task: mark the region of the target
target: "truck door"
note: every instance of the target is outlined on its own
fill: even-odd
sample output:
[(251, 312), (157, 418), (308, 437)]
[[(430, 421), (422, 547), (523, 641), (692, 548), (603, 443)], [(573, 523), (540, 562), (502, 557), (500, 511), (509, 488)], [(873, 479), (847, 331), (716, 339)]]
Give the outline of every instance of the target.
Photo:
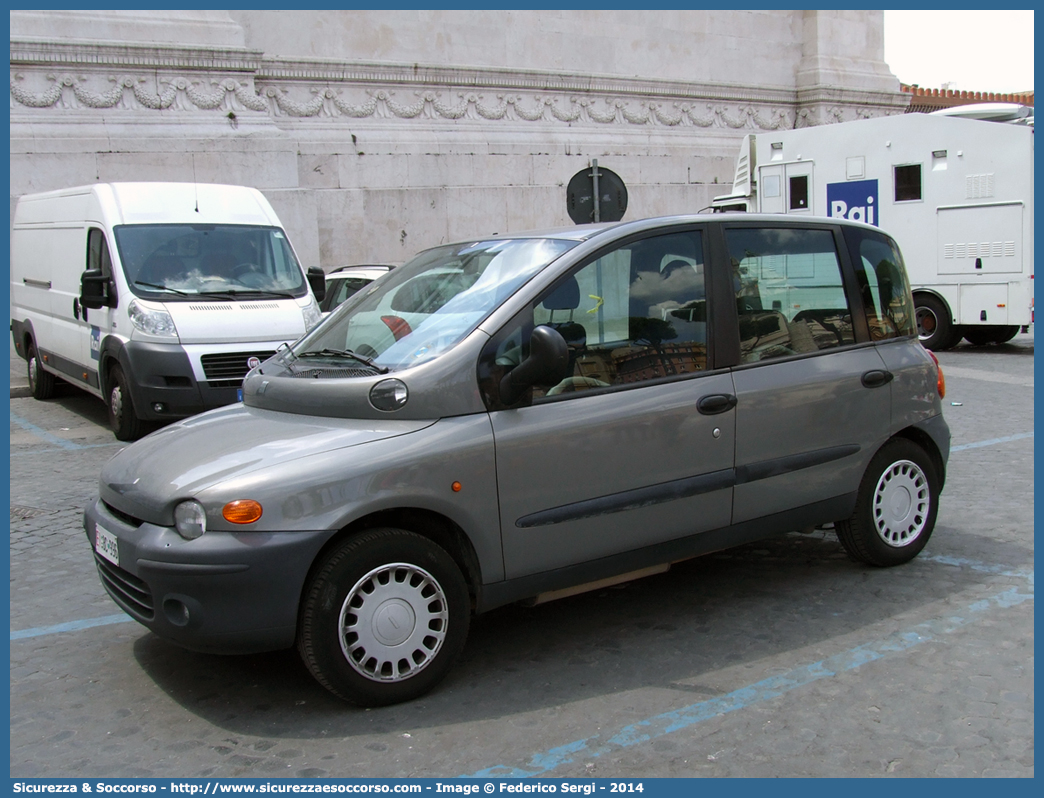
[(759, 195), (761, 199), (761, 211), (766, 213), (813, 214), (813, 161), (808, 161), (796, 162), (759, 167)]

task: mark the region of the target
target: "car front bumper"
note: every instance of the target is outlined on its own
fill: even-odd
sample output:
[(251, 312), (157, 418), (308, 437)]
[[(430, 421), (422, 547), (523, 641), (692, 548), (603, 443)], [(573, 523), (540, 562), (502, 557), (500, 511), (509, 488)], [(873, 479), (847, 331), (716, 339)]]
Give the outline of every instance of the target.
[[(299, 604), (305, 580), (316, 555), (333, 533), (327, 532), (209, 532), (194, 541), (185, 540), (174, 529), (119, 516), (98, 499), (84, 510), (84, 526), (104, 588), (124, 611), (159, 636), (191, 650), (224, 654), (251, 653), (287, 648), (294, 645)], [(96, 545), (98, 526), (117, 538), (118, 565), (99, 554)]]

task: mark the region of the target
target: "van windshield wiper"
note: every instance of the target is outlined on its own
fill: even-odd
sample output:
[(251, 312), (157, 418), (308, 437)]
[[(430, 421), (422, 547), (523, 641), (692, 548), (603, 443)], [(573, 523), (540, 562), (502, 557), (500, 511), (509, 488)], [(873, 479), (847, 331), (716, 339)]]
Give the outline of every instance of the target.
[(233, 298), (239, 296), (261, 296), (287, 298), (294, 299), (294, 295), (288, 292), (272, 290), (258, 289), (233, 289), (201, 291), (197, 293), (201, 296), (230, 297)]
[(161, 284), (139, 281), (135, 281), (135, 285), (153, 289), (170, 292), (182, 296), (192, 296), (189, 293)]
[(350, 350), (343, 350), (328, 348), (316, 351), (309, 351), (295, 355), (300, 358), (325, 357), (336, 357), (353, 359), (366, 365), (372, 368), (379, 373), (384, 374), (389, 372), (388, 368), (377, 365), (372, 358), (354, 352)]

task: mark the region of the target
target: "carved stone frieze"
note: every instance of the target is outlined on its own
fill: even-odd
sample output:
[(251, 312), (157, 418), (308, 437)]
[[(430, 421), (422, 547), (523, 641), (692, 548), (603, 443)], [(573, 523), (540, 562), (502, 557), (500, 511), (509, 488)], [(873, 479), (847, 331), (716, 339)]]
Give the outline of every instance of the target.
[(364, 120), (440, 123), (523, 123), (596, 127), (720, 129), (724, 131), (765, 131), (827, 123), (899, 112), (906, 98), (884, 92), (849, 92), (838, 88), (793, 90), (760, 86), (708, 84), (534, 71), (345, 62), (311, 59), (271, 59), (254, 50), (189, 47), (52, 43), (35, 41), (11, 41), (11, 114), (94, 110), (253, 113), (281, 124), (306, 123), (310, 120), (357, 122)]

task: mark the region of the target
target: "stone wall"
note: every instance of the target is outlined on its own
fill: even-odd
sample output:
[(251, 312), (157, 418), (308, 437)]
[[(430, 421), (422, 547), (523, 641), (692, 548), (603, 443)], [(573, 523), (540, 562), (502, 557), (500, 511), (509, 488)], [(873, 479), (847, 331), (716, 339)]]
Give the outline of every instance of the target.
[(566, 183), (593, 158), (622, 177), (629, 191), (627, 218), (696, 211), (730, 188), (738, 143), (743, 134), (901, 112), (909, 101), (884, 63), (881, 11), (660, 11), (315, 11), (11, 12), (11, 196), (86, 183), (121, 180), (194, 180), (255, 185), (271, 199), (306, 265), (337, 266), (363, 262), (401, 262), (423, 247), (474, 235), (572, 223), (566, 212)]

